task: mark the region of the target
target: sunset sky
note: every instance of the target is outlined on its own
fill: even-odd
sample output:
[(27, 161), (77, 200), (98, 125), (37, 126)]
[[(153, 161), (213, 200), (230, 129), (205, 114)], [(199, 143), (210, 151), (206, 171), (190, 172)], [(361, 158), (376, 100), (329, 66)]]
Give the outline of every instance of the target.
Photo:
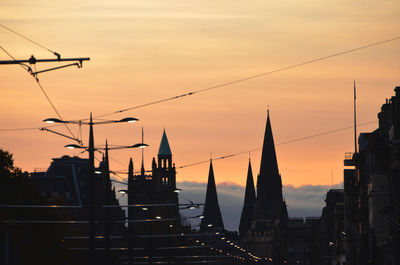
[[(400, 1), (320, 1), (314, 0), (282, 1), (197, 1), (67, 0), (52, 1), (48, 0), (25, 1), (3, 0), (0, 5), (0, 23), (67, 57), (91, 57), (81, 68), (71, 67), (39, 75), (40, 82), (65, 120), (88, 118), (91, 111), (95, 116), (209, 87), (400, 36)], [(262, 147), (268, 104), (276, 144), (319, 133), (351, 126), (353, 122), (353, 79), (357, 85), (358, 122), (363, 123), (375, 120), (385, 99), (394, 95), (394, 87), (400, 84), (400, 40), (363, 50), (182, 98), (105, 117), (115, 119), (131, 116), (140, 119), (139, 123), (95, 126), (95, 144), (104, 144), (106, 137), (110, 144), (127, 145), (139, 142), (142, 125), (145, 143), (150, 145), (145, 151), (145, 166), (150, 169), (152, 157), (156, 155), (164, 128), (165, 128), (177, 167), (221, 156)], [(1, 96), (0, 101), (0, 147), (13, 153), (16, 165), (28, 171), (49, 166), (52, 158), (79, 153), (62, 147), (72, 141), (50, 133), (35, 130), (8, 131), (3, 129), (41, 127), (46, 125), (41, 120), (57, 116), (33, 78), (17, 65), (0, 65)], [(334, 183), (341, 183), (344, 153), (354, 150), (353, 129), (332, 134), (277, 146), (278, 163), (284, 185), (331, 185), (331, 171)], [(214, 172), (217, 183), (231, 182), (244, 186), (249, 155), (253, 164), (254, 176), (258, 174), (261, 152), (254, 152), (214, 162)], [(27, 59), (33, 54), (37, 58), (56, 58), (51, 53), (0, 27), (0, 46), (19, 59)], [(127, 171), (129, 158), (133, 157), (136, 170), (140, 167), (140, 150), (112, 151), (111, 169)], [(177, 181), (207, 182), (208, 167), (207, 163), (178, 170)], [(358, 128), (359, 132), (372, 130), (377, 127), (377, 122)], [(62, 64), (37, 64), (38, 70)], [(87, 143), (88, 129), (83, 127), (83, 141)], [(0, 60), (9, 60), (8, 56), (0, 50)], [(55, 127), (60, 132), (68, 134), (64, 127)], [(78, 128), (71, 126), (75, 134)]]

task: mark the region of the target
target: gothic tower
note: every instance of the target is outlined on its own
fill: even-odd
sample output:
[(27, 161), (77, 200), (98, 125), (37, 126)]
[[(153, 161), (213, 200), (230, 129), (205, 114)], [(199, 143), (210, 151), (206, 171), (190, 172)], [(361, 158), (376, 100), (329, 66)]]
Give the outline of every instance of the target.
[(261, 160), (260, 171), (257, 180), (257, 196), (255, 204), (255, 217), (250, 227), (250, 231), (247, 235), (247, 241), (252, 247), (258, 255), (268, 257), (273, 264), (283, 264), (286, 253), (286, 240), (287, 222), (288, 218), (286, 206), (282, 194), (282, 183), (278, 168), (276, 155), (269, 113), (268, 110)]
[(251, 163), (249, 158), (249, 160), (247, 178), (245, 192), (244, 201), (240, 222), (239, 229), (239, 233), (241, 237), (245, 237), (251, 225), (252, 221), (254, 221), (254, 208), (256, 201), (256, 196), (254, 184)]
[(224, 229), (224, 227), (218, 200), (215, 181), (213, 169), (212, 161), (210, 158), (210, 163), (208, 180), (207, 187), (205, 204), (203, 212), (204, 217), (201, 222), (200, 227), (201, 230), (214, 229)]
[(269, 111), (267, 112), (267, 120), (262, 151), (260, 170), (257, 180), (257, 189), (256, 212), (256, 219), (276, 220), (284, 218), (285, 212), (285, 207), (282, 194), (282, 184), (281, 177), (279, 173), (275, 149), (274, 141), (271, 126)]
[(172, 154), (168, 140), (165, 130), (164, 129), (161, 142), (159, 148), (157, 157), (158, 162), (156, 165), (153, 160), (153, 176), (157, 191), (158, 190), (165, 190), (167, 189), (172, 191), (176, 189), (176, 175), (175, 166), (172, 162)]

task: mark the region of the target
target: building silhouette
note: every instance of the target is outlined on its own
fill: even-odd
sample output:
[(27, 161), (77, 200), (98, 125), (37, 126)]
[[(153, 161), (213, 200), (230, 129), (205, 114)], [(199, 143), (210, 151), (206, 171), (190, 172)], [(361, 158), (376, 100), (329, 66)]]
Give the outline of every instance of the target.
[(129, 219), (132, 220), (140, 220), (158, 217), (165, 218), (178, 218), (179, 214), (178, 203), (178, 197), (176, 185), (176, 172), (175, 165), (172, 161), (172, 154), (165, 130), (164, 129), (157, 156), (157, 162), (154, 156), (152, 160), (152, 168), (150, 172), (145, 172), (143, 159), (142, 162), (141, 169), (139, 174), (134, 174), (134, 166), (131, 158), (129, 165), (128, 188), (128, 205), (141, 204), (173, 204), (173, 206), (165, 207), (136, 207), (131, 209)]
[[(89, 224), (84, 222), (89, 219), (90, 214), (88, 209), (89, 203), (89, 159), (84, 159), (76, 157), (64, 156), (60, 158), (54, 158), (51, 164), (46, 172), (31, 174), (31, 178), (39, 193), (51, 204), (70, 206), (76, 206), (76, 208), (68, 208), (62, 212), (64, 217), (58, 212), (61, 220), (66, 219), (71, 220), (82, 221), (82, 224), (72, 224), (63, 226), (64, 241), (63, 246), (68, 253), (68, 262), (86, 262), (88, 257), (88, 236)], [(126, 230), (123, 224), (119, 223), (111, 223), (111, 220), (125, 220), (125, 213), (119, 206), (115, 191), (112, 187), (109, 171), (108, 153), (107, 150), (96, 170), (100, 174), (94, 174), (94, 185), (96, 191), (94, 201), (94, 217), (97, 222), (94, 227), (95, 233), (104, 237), (104, 240), (96, 240), (95, 244), (96, 248), (108, 249), (97, 254), (97, 264), (106, 264), (111, 259), (115, 259), (115, 252), (110, 252), (109, 249), (121, 245), (121, 240), (110, 239), (110, 237), (124, 237)], [(108, 208), (101, 207), (105, 205), (115, 206)]]
[(344, 172), (344, 224), (346, 264), (354, 265), (375, 264), (389, 265), (400, 264), (400, 172), (400, 87), (395, 87), (395, 95), (385, 102), (378, 113), (379, 125), (377, 129), (368, 133), (361, 133), (358, 138), (358, 152), (346, 153), (344, 163), (345, 167)]
[[(249, 160), (243, 207), (239, 227), (239, 232), (241, 240), (247, 248), (254, 252), (256, 256), (262, 257), (263, 261), (267, 264), (310, 264), (321, 265), (324, 260), (322, 252), (320, 250), (320, 241), (324, 239), (320, 235), (326, 225), (319, 217), (293, 218), (289, 218), (286, 204), (282, 192), (282, 180), (279, 172), (272, 130), (269, 112), (268, 111), (263, 144), (261, 159), (260, 171), (257, 177), (257, 195), (255, 191), (251, 164)], [(325, 233), (332, 234), (332, 228), (330, 225)]]
[[(275, 264), (279, 264), (283, 263), (286, 256), (286, 234), (288, 218), (287, 208), (282, 195), (282, 181), (279, 173), (272, 130), (271, 125), (269, 112), (268, 110), (262, 152), (260, 170), (257, 180), (257, 193), (256, 198), (254, 198), (252, 177), (250, 165), (246, 185), (246, 191), (245, 198), (241, 220), (241, 229), (240, 234), (247, 246), (254, 250), (256, 255), (264, 257)], [(253, 207), (254, 215), (251, 213)]]
[(254, 220), (255, 209), (254, 208), (256, 201), (256, 195), (254, 185), (253, 175), (252, 170), (250, 158), (249, 160), (248, 169), (245, 192), (243, 207), (239, 226), (239, 234), (241, 238), (242, 238), (246, 237), (251, 225)]
[(321, 219), (319, 217), (319, 228), (317, 238), (318, 247), (315, 250), (317, 264), (325, 265), (338, 264), (343, 265), (346, 261), (344, 250), (344, 240), (345, 236), (344, 231), (344, 189), (330, 189), (327, 193), (325, 201), (326, 204), (322, 211)]

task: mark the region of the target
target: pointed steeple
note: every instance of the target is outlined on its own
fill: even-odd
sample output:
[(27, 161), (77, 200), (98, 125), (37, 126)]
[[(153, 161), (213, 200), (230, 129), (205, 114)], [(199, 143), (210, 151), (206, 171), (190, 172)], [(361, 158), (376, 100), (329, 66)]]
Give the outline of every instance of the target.
[(158, 152), (158, 167), (166, 169), (170, 169), (173, 167), (172, 164), (172, 154), (168, 140), (168, 139), (166, 135), (165, 129), (164, 128), (161, 141)]
[(245, 191), (244, 202), (241, 216), (239, 228), (239, 233), (241, 237), (246, 236), (247, 232), (249, 229), (251, 224), (254, 219), (254, 208), (256, 201), (256, 196), (253, 178), (251, 163), (250, 158), (249, 160), (247, 178)]
[(205, 204), (203, 212), (204, 217), (201, 222), (200, 229), (202, 230), (206, 230), (210, 228), (213, 229), (217, 228), (224, 229), (224, 227), (220, 209), (218, 201), (216, 186), (215, 181), (212, 162), (210, 158), (210, 164), (208, 180), (207, 187)]
[[(142, 155), (141, 170), (141, 176), (144, 176), (145, 175), (144, 162), (144, 148), (142, 148)], [(144, 138), (143, 125), (142, 128), (142, 143), (144, 143)]]
[(270, 119), (269, 110), (268, 110), (266, 127), (265, 132), (261, 159), (260, 172), (257, 179), (257, 200), (259, 200), (270, 203), (280, 203), (283, 201), (282, 192), (282, 183), (278, 168), (274, 142)]
[(130, 158), (128, 170), (128, 178), (133, 178), (134, 172), (134, 170), (132, 158)]
[[(94, 145), (93, 126), (92, 113), (90, 113), (89, 132), (89, 144), (88, 148), (89, 156), (89, 173), (88, 184), (89, 188), (88, 189), (88, 203), (91, 209), (95, 202), (95, 179), (96, 179), (94, 171), (95, 170), (94, 163), (94, 149), (95, 151)], [(94, 232), (91, 230), (90, 232), (92, 237)]]
[(161, 156), (168, 156), (172, 155), (172, 153), (169, 144), (168, 139), (166, 135), (165, 129), (164, 129), (162, 138), (160, 146), (158, 151), (158, 155)]
[(141, 175), (144, 176), (145, 175), (144, 162), (142, 157), (141, 170)]
[(104, 164), (104, 175), (106, 186), (106, 203), (109, 204), (111, 199), (111, 193), (112, 185), (110, 176), (109, 163), (108, 144), (107, 139), (106, 141), (105, 149)]

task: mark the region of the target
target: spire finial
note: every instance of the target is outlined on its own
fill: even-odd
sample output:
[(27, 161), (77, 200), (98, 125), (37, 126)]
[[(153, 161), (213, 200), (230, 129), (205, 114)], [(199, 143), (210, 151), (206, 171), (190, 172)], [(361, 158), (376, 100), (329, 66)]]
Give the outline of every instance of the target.
[(269, 117), (270, 106), (271, 105), (267, 105), (267, 114)]

